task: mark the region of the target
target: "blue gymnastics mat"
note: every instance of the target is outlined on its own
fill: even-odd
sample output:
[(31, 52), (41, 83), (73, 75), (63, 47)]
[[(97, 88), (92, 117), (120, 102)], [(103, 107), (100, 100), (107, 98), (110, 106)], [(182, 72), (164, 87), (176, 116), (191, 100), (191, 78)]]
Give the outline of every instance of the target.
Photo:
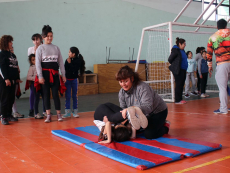
[(52, 130), (52, 134), (67, 140), (99, 154), (122, 163), (138, 169), (142, 170), (154, 167), (163, 164), (182, 159), (186, 157), (193, 157), (201, 154), (219, 149), (222, 147), (221, 144), (218, 144), (200, 141), (182, 138), (177, 137), (169, 135), (165, 135), (162, 137), (153, 140), (149, 140), (140, 135), (138, 138), (129, 141), (121, 142), (113, 142), (109, 144), (98, 144), (98, 136), (100, 132), (96, 126), (87, 126), (85, 127), (81, 127), (69, 129), (61, 130)]

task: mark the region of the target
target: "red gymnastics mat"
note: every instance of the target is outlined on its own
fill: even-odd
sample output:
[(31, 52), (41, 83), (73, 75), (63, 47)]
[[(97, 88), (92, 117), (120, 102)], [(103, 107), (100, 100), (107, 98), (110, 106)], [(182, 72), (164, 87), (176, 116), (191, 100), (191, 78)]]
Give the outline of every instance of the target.
[(99, 154), (122, 163), (141, 170), (147, 169), (159, 165), (182, 159), (186, 157), (193, 157), (201, 154), (219, 149), (222, 147), (221, 144), (217, 144), (208, 142), (204, 142), (195, 140), (187, 139), (169, 135), (165, 135), (162, 137), (152, 140), (145, 139), (141, 134), (138, 138), (129, 141), (121, 142), (113, 142), (109, 144), (97, 144), (98, 136), (100, 132), (96, 126), (87, 126), (85, 127), (80, 127), (71, 129), (59, 130), (52, 130), (52, 134), (67, 140)]

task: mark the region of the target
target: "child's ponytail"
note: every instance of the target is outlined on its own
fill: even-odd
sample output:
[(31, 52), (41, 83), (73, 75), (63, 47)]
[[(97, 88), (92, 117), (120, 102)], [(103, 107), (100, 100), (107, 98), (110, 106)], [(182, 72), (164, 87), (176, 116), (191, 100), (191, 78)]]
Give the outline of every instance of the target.
[(78, 54), (79, 58), (83, 61), (82, 62), (80, 69), (80, 75), (82, 76), (85, 72), (85, 62), (83, 56), (80, 54)]

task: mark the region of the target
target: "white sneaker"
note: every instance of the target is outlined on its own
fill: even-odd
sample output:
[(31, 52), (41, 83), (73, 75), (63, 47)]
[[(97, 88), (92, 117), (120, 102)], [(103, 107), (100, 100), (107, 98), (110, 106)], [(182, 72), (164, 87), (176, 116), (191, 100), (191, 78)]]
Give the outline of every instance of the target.
[(47, 117), (47, 116), (46, 112), (43, 112), (43, 116)]
[(39, 113), (35, 115), (35, 119), (43, 119), (44, 117)]
[(57, 114), (57, 117), (58, 121), (63, 121), (61, 114)]
[(129, 107), (128, 109), (127, 107), (127, 117), (130, 123), (134, 129), (139, 130), (141, 126), (140, 127), (140, 122), (138, 118), (137, 118), (135, 114), (136, 114), (135, 109), (133, 107)]
[(134, 106), (135, 111), (136, 115), (139, 120), (140, 124), (141, 127), (145, 129), (148, 125), (148, 121), (146, 116), (143, 114), (142, 110), (138, 107)]
[(205, 98), (207, 96), (205, 94), (201, 94), (201, 96), (199, 97)]
[(14, 114), (13, 112), (13, 117), (18, 118), (24, 118), (24, 115), (21, 114), (17, 112), (15, 112)]
[(45, 121), (43, 122), (47, 123), (51, 122), (51, 115), (47, 115), (47, 117)]
[(74, 109), (73, 113), (73, 117), (78, 118), (79, 117), (78, 113), (78, 109)]

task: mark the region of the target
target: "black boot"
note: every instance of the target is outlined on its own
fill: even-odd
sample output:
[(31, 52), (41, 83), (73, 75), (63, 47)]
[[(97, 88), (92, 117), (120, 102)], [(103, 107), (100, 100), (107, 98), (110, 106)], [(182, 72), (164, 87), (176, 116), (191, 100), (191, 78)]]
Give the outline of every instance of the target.
[(34, 110), (29, 110), (29, 117), (34, 117)]
[(8, 118), (1, 118), (1, 123), (4, 125), (9, 125), (9, 123), (7, 119)]

